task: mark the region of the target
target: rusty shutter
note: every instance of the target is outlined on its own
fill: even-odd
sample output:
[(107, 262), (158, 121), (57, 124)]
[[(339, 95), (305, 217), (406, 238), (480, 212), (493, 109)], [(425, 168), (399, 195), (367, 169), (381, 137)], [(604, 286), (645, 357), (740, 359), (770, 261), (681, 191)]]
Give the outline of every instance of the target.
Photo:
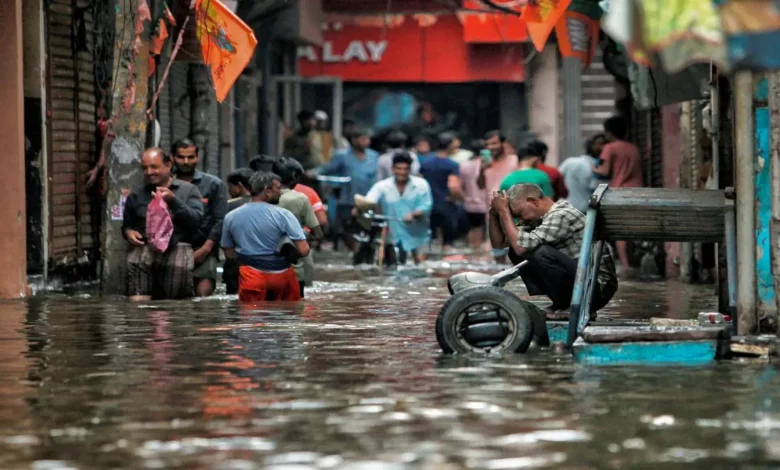
[(74, 262), (86, 252), (96, 250), (100, 243), (93, 234), (91, 206), (90, 197), (86, 193), (84, 181), (86, 173), (90, 168), (94, 155), (96, 117), (93, 52), (94, 48), (92, 8), (88, 0), (50, 0), (46, 10), (47, 22), (48, 68), (49, 78), (48, 109), (50, 113), (48, 135), (50, 161), (49, 165), (50, 223), (50, 254), (54, 264), (68, 264)]
[(646, 186), (663, 188), (663, 125), (662, 116), (660, 108), (655, 108), (650, 111), (650, 142), (649, 169), (647, 173), (647, 178), (645, 182)]

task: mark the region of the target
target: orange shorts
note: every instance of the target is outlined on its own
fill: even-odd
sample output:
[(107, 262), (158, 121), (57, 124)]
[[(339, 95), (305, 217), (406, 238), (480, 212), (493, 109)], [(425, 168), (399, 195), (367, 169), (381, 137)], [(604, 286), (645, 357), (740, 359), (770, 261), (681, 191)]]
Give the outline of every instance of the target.
[(283, 272), (275, 273), (271, 273), (260, 271), (248, 266), (240, 266), (239, 271), (239, 289), (238, 287), (239, 300), (252, 302), (259, 301), (298, 301), (302, 300), (298, 280), (292, 266)]

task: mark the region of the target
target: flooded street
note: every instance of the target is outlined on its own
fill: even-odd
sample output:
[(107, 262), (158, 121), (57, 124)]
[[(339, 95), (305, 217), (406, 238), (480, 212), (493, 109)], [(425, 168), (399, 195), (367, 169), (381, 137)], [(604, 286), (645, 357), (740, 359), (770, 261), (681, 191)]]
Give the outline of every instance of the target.
[[(502, 358), (454, 358), (441, 355), (433, 331), (436, 312), (448, 296), (445, 279), (452, 273), (481, 267), (435, 262), (383, 276), (374, 270), (331, 264), (318, 266), (317, 282), (302, 306), (240, 306), (234, 298), (224, 297), (188, 302), (157, 302), (139, 305), (82, 294), (69, 296), (58, 294), (0, 305), (0, 468), (172, 468), (273, 469), (518, 468), (763, 468), (780, 463), (780, 380), (774, 367), (761, 362), (724, 362), (706, 368), (575, 367), (569, 355), (547, 351)], [(712, 286), (625, 282), (603, 316), (619, 318), (690, 317), (713, 306)], [(521, 283), (512, 288), (522, 295)]]

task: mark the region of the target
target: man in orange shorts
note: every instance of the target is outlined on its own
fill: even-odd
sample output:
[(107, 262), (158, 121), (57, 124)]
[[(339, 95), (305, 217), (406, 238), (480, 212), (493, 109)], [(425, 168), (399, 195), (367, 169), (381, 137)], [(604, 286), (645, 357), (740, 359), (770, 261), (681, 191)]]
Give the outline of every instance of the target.
[(279, 176), (265, 172), (257, 172), (250, 178), (250, 187), (252, 201), (229, 213), (224, 220), (221, 244), (227, 258), (237, 258), (239, 266), (239, 283), (238, 292), (240, 301), (298, 301), (302, 299), (299, 284), (290, 260), (275, 254), (280, 241), (286, 236), (290, 239), (301, 256), (306, 256), (310, 249), (303, 229), (292, 213), (277, 206), (282, 190)]

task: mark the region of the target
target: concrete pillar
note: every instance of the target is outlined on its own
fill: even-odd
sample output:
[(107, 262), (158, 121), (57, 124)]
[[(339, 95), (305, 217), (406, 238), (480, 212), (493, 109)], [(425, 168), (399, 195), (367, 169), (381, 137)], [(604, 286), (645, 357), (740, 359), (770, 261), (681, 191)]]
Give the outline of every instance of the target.
[(563, 108), (562, 124), (563, 144), (559, 158), (559, 162), (570, 156), (580, 155), (583, 149), (582, 136), (582, 103), (581, 80), (583, 65), (580, 59), (572, 57), (562, 57)]
[(528, 111), (529, 125), (531, 132), (548, 145), (549, 149), (547, 161), (547, 165), (556, 166), (561, 160), (559, 156), (559, 99), (558, 95), (559, 89), (559, 80), (557, 49), (554, 45), (548, 44), (538, 56), (530, 61), (530, 67), (529, 78), (526, 84), (528, 92)]
[(23, 297), (27, 291), (25, 181), (23, 82), (22, 28), (22, 0), (8, 0), (0, 11), (0, 99), (3, 103), (4, 112), (0, 116), (0, 141), (4, 142), (0, 150), (0, 186), (3, 190), (3, 202), (0, 206), (0, 237), (3, 241), (3, 247), (0, 251), (0, 298), (16, 298)]
[(756, 264), (755, 251), (756, 247), (755, 214), (755, 186), (753, 96), (753, 75), (749, 72), (737, 72), (735, 80), (734, 92), (735, 108), (735, 134), (736, 140), (735, 173), (736, 207), (738, 282), (737, 288), (738, 334), (742, 335), (755, 334), (758, 328), (758, 321), (756, 311)]

